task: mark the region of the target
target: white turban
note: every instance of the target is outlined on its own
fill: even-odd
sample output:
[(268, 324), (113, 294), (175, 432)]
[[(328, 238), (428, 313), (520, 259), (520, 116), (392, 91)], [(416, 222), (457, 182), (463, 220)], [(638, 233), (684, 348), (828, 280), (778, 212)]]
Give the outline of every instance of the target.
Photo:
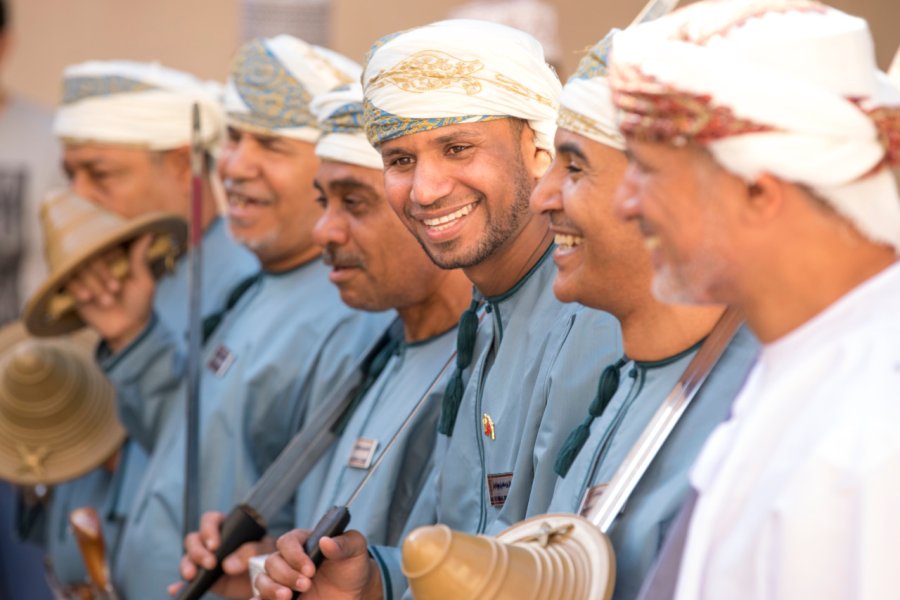
[(361, 85), (357, 83), (343, 86), (315, 97), (310, 108), (318, 118), (318, 124), (322, 133), (316, 145), (316, 153), (320, 158), (357, 165), (363, 167), (380, 170), (384, 169), (380, 153), (367, 140), (363, 126), (363, 97)]
[(526, 120), (535, 133), (535, 142), (538, 147), (552, 152), (560, 89), (558, 77), (545, 60), (540, 44), (528, 34), (499, 24), (473, 20), (447, 20), (391, 35), (379, 40), (370, 51), (363, 75), (366, 132), (374, 147), (394, 138), (447, 125), (511, 117)]
[(208, 149), (217, 144), (224, 129), (224, 117), (219, 98), (222, 87), (212, 82), (203, 82), (190, 75), (155, 64), (124, 61), (92, 61), (67, 67), (64, 73), (64, 92), (61, 106), (57, 111), (54, 123), (54, 134), (66, 141), (136, 145), (152, 150), (167, 150), (190, 144), (192, 132), (192, 110), (194, 102), (199, 104), (202, 140)]
[(662, 19), (626, 30), (614, 38), (609, 75), (616, 103), (623, 111), (620, 127), (628, 136), (681, 143), (691, 140), (706, 145), (720, 164), (750, 182), (764, 172), (811, 188), (871, 239), (900, 247), (900, 202), (894, 180), (885, 164), (900, 158), (900, 93), (875, 66), (872, 39), (864, 21), (810, 0), (781, 0), (777, 2), (699, 2)]
[(614, 106), (607, 77), (608, 73), (607, 60), (613, 37), (618, 30), (614, 30), (589, 50), (579, 63), (577, 70), (564, 86), (560, 100), (560, 108), (558, 122), (559, 127), (585, 136), (593, 140), (619, 150), (625, 150), (624, 138), (618, 128), (617, 110)]
[(360, 73), (359, 65), (337, 53), (305, 42), (289, 35), (280, 35), (272, 38), (256, 39), (243, 46), (236, 55), (225, 91), (225, 107), (229, 124), (236, 127), (315, 143), (319, 135), (316, 119), (309, 106), (314, 96), (358, 80)]

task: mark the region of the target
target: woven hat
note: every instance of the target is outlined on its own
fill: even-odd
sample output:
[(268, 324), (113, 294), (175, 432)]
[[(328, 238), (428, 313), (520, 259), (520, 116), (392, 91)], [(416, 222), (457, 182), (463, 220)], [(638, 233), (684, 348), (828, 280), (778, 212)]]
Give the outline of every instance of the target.
[[(174, 260), (184, 252), (187, 235), (187, 222), (175, 213), (153, 212), (128, 220), (101, 208), (67, 191), (53, 193), (45, 199), (39, 212), (45, 243), (45, 254), (50, 272), (49, 276), (27, 302), (23, 312), (23, 320), (29, 332), (37, 336), (53, 336), (71, 332), (85, 325), (75, 311), (75, 301), (63, 288), (83, 264), (102, 255), (119, 246), (125, 246), (146, 233), (156, 234), (148, 253), (151, 269), (157, 277), (174, 266)], [(128, 258), (124, 256), (109, 265), (114, 276), (124, 279), (129, 274)]]
[(539, 515), (518, 523), (495, 538), (471, 535), (453, 531), (444, 525), (421, 527), (411, 532), (404, 542), (402, 568), (415, 598), (473, 600), (552, 600), (559, 598), (574, 600), (608, 600), (612, 594), (615, 574), (613, 552), (608, 539), (590, 522), (576, 515), (566, 514)]
[(117, 419), (114, 388), (99, 370), (93, 359), (93, 350), (97, 341), (97, 335), (86, 329), (74, 335), (43, 339), (31, 338), (20, 321), (0, 329), (0, 478), (21, 485), (53, 484), (75, 478), (95, 468), (112, 455), (125, 439), (125, 430)]

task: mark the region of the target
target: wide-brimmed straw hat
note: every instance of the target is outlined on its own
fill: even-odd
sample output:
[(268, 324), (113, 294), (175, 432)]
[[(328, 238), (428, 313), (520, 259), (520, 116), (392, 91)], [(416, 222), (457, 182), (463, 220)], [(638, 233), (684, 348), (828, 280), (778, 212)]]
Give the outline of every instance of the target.
[(98, 337), (89, 330), (54, 338), (36, 338), (29, 336), (21, 321), (0, 329), (0, 478), (22, 486), (49, 485), (75, 478), (97, 467), (110, 457), (124, 441), (126, 433), (117, 417), (114, 388), (94, 363), (93, 353)]
[[(37, 336), (52, 336), (71, 332), (85, 325), (76, 312), (74, 298), (65, 291), (66, 284), (84, 264), (120, 246), (126, 246), (144, 234), (151, 233), (155, 236), (147, 255), (151, 269), (157, 277), (174, 266), (174, 260), (184, 252), (187, 235), (187, 224), (184, 218), (174, 213), (154, 212), (127, 220), (114, 213), (105, 210), (67, 191), (53, 192), (41, 205), (40, 215), (45, 245), (45, 252), (50, 274), (28, 301), (23, 312), (23, 320), (29, 332)], [(129, 271), (128, 257), (124, 255), (110, 263), (110, 270), (116, 277), (125, 278)]]
[(608, 600), (611, 596), (615, 579), (614, 559), (610, 541), (591, 523), (575, 514), (548, 514), (521, 521), (495, 538), (452, 531), (445, 525), (421, 527), (411, 532), (404, 542), (402, 568), (414, 597), (438, 600), (517, 600), (521, 598), (536, 600), (552, 600), (559, 598), (578, 600)]

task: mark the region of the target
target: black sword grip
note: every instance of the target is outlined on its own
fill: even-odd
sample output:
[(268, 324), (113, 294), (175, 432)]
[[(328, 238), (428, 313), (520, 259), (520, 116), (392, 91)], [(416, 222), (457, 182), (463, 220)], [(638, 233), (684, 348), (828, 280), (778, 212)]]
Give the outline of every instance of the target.
[(178, 596), (178, 600), (199, 600), (216, 582), (223, 574), (222, 561), (245, 543), (259, 540), (266, 534), (266, 529), (262, 522), (262, 518), (253, 511), (249, 506), (241, 504), (236, 506), (227, 516), (221, 526), (221, 544), (215, 554), (217, 562), (216, 567), (210, 570), (199, 569), (197, 576), (186, 585)]
[[(319, 567), (325, 558), (321, 551), (319, 544), (322, 537), (331, 537), (342, 534), (350, 521), (350, 514), (347, 506), (333, 506), (327, 511), (313, 529), (309, 537), (304, 544), (304, 549), (306, 553), (311, 559), (317, 568)], [(295, 591), (292, 599), (297, 600), (300, 596), (300, 592)]]

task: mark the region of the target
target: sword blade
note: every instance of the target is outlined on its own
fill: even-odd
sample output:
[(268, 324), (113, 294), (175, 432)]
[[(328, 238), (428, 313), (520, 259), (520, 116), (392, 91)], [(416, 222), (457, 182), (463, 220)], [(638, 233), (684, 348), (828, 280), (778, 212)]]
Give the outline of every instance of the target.
[(189, 247), (189, 295), (185, 422), (186, 426), (184, 509), (183, 532), (185, 536), (199, 526), (199, 405), (202, 340), (201, 322), (202, 240), (203, 181), (205, 154), (202, 146), (199, 104), (193, 105), (191, 158), (192, 176), (192, 190)]

